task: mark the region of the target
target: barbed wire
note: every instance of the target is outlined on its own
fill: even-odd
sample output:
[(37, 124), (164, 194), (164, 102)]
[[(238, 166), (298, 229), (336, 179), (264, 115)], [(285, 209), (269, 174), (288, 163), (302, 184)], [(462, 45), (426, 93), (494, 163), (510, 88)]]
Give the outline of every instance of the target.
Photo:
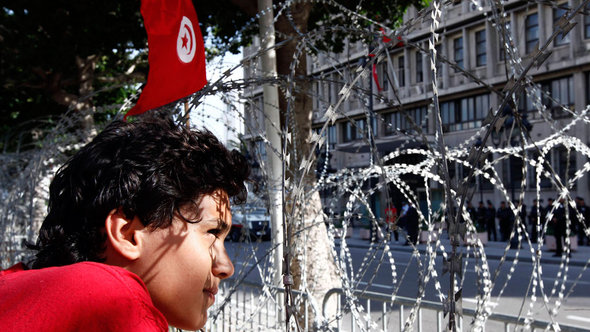
[[(588, 269), (590, 258), (575, 278), (569, 274), (573, 214), (577, 220), (585, 219), (573, 202), (576, 183), (589, 175), (590, 161), (578, 166), (571, 179), (566, 171), (561, 174), (551, 166), (551, 152), (562, 147), (569, 154), (590, 160), (589, 144), (576, 137), (574, 128), (590, 126), (589, 107), (576, 110), (541, 88), (530, 72), (550, 59), (553, 40), (572, 30), (575, 19), (587, 13), (588, 0), (578, 3), (577, 7), (538, 0), (523, 5), (540, 5), (566, 10), (564, 18), (556, 22), (552, 34), (525, 60), (506, 24), (507, 12), (504, 1), (473, 2), (483, 22), (489, 22), (494, 29), (506, 57), (506, 84), (492, 84), (438, 51), (439, 37), (446, 32), (446, 16), (441, 14), (454, 4), (437, 0), (398, 27), (372, 20), (333, 1), (304, 1), (338, 9), (352, 22), (350, 26), (325, 26), (277, 43), (276, 49), (295, 39), (297, 44), (288, 75), (269, 78), (259, 71), (249, 70), (254, 76), (231, 80), (232, 73), (246, 68), (255, 69), (257, 60), (266, 50), (258, 50), (219, 75), (218, 79), (185, 100), (207, 118), (207, 96), (223, 95), (228, 116), (243, 120), (246, 136), (263, 141), (266, 152), (255, 149), (251, 155), (262, 177), (266, 177), (264, 154), (274, 153), (284, 160), (302, 160), (301, 167), (284, 186), (294, 200), (291, 205), (305, 206), (314, 193), (331, 192), (336, 195), (321, 197), (329, 213), (320, 214), (315, 222), (307, 226), (292, 210), (286, 217), (297, 233), (288, 236), (303, 236), (314, 228), (327, 224), (328, 238), (344, 294), (344, 306), (336, 317), (324, 317), (320, 305), (312, 305), (317, 329), (333, 330), (333, 322), (351, 314), (361, 331), (375, 330), (378, 326), (359, 297), (373, 287), (378, 270), (390, 277), (392, 302), (400, 294), (401, 286), (411, 282), (417, 286), (416, 301), (403, 325), (405, 330), (413, 330), (422, 301), (432, 294), (446, 305), (450, 320), (448, 328), (453, 331), (461, 314), (462, 289), (476, 289), (476, 312), (471, 324), (472, 330), (483, 330), (494, 309), (490, 302), (502, 303), (507, 288), (514, 282), (517, 266), (521, 260), (519, 249), (511, 259), (511, 242), (528, 247), (533, 271), (528, 280), (528, 288), (523, 296), (519, 316), (524, 315), (524, 330), (529, 329), (542, 308), (550, 318), (548, 329), (559, 329), (560, 311)], [(0, 231), (4, 235), (0, 250), (2, 268), (27, 258), (30, 254), (22, 247), (22, 240), (34, 241), (46, 202), (48, 181), (67, 155), (87, 141), (87, 132), (73, 132), (84, 113), (69, 112), (57, 121), (53, 130), (29, 146), (1, 154)], [(324, 69), (308, 77), (297, 77), (295, 73), (299, 57), (307, 55), (309, 61), (318, 63), (321, 52), (316, 45), (321, 38), (337, 31), (363, 36), (376, 35), (359, 22), (372, 24), (374, 28), (383, 28), (386, 36), (397, 42), (399, 36), (406, 49), (418, 52), (428, 59), (432, 86), (421, 101), (427, 108), (427, 116), (417, 123), (403, 103), (392, 59), (396, 51), (391, 44), (380, 43), (353, 56), (325, 55)], [(417, 280), (408, 280), (410, 264), (401, 272), (387, 233), (381, 229), (381, 221), (371, 205), (371, 197), (383, 193), (389, 203), (389, 187), (397, 187), (402, 199), (419, 207), (419, 198), (407, 176), (419, 178), (426, 191), (426, 209), (417, 211), (420, 225), (424, 224), (429, 235), (423, 252), (413, 243), (411, 258), (417, 265)], [(295, 95), (306, 94), (322, 108), (316, 110), (322, 118), (310, 140), (311, 147), (307, 154), (292, 139), (291, 150), (285, 152), (272, 148), (261, 127), (253, 124), (243, 111), (245, 104), (260, 117), (265, 117), (258, 104), (251, 102), (254, 90), (266, 84), (276, 84), (287, 98), (286, 118), (290, 120), (287, 127), (273, 124), (283, 136), (297, 137), (302, 129), (294, 122)], [(437, 70), (440, 64), (474, 84), (475, 90), (500, 96), (498, 106), (489, 110), (479, 127), (454, 146), (446, 144), (440, 102), (441, 84)], [(466, 236), (477, 232), (476, 224), (464, 206), (475, 194), (469, 183), (476, 177), (492, 186), (515, 216), (514, 226), (496, 267), (492, 269), (480, 239), (465, 247), (459, 246)], [(255, 274), (264, 285), (256, 303), (273, 302), (278, 291), (271, 277), (281, 267), (272, 258), (273, 245), (260, 255), (263, 247), (259, 241), (235, 243), (247, 264), (237, 267), (235, 281), (211, 314), (211, 320), (224, 319), (220, 313), (231, 304), (231, 295), (240, 291), (241, 282)], [(362, 133), (357, 153), (371, 156), (367, 165), (339, 169), (332, 173), (329, 157), (313, 168), (317, 153), (341, 153), (327, 138), (331, 125), (349, 122), (352, 130)], [(517, 105), (524, 94), (529, 98), (538, 117), (535, 124), (549, 127), (550, 135), (539, 139), (520, 129), (518, 146), (491, 146), (487, 140), (502, 128), (511, 115), (515, 120), (505, 136), (524, 125), (516, 113), (504, 114), (504, 106)], [(561, 198), (565, 199), (567, 223), (564, 250), (554, 282), (547, 286), (543, 280), (543, 242)], [(534, 226), (540, 241), (536, 245), (519, 215), (526, 188), (531, 186), (529, 172), (534, 172), (534, 195), (541, 200), (543, 178), (550, 182), (558, 197), (544, 221), (538, 218)], [(354, 224), (355, 216), (364, 211), (373, 234), (360, 261), (356, 261), (344, 234)], [(497, 173), (511, 157), (522, 161), (517, 203), (508, 191), (516, 186)], [(373, 118), (390, 130), (400, 142), (398, 147), (386, 153), (378, 148), (376, 134), (371, 129)], [(393, 97), (368, 87), (374, 65), (383, 65)], [(301, 90), (303, 82), (338, 86), (335, 102), (321, 91)], [(384, 110), (403, 113), (411, 130), (389, 123)], [(305, 282), (292, 296), (297, 305), (306, 300), (312, 286)], [(119, 108), (122, 114), (132, 102), (134, 96), (121, 105), (106, 105), (88, 111), (100, 113), (107, 109)], [(447, 165), (455, 165), (468, 171), (460, 180), (452, 180)], [(544, 101), (550, 102), (569, 117), (557, 122)], [(443, 188), (443, 199), (438, 210), (433, 204), (432, 190)], [(236, 329), (242, 329), (262, 311), (260, 304)], [(427, 29), (426, 37), (417, 41), (407, 37), (419, 29)], [(470, 263), (477, 273), (474, 283), (464, 278)], [(289, 16), (288, 4), (273, 7), (275, 14)], [(423, 129), (425, 119), (435, 119), (434, 133)], [(184, 117), (176, 103), (162, 108)], [(303, 179), (312, 173), (317, 180), (310, 189)], [(420, 156), (420, 161), (413, 163), (399, 161), (412, 156)], [(442, 240), (444, 220), (451, 243)], [(381, 109), (375, 111), (368, 100), (380, 101)], [(375, 55), (362, 63), (357, 61), (370, 52)], [(295, 253), (305, 255), (305, 248), (289, 248)], [(238, 132), (237, 128), (225, 123), (227, 130)], [(350, 104), (359, 105), (356, 112), (350, 112)], [(590, 236), (590, 229), (583, 225), (586, 236)], [(502, 275), (505, 262), (509, 272)], [(450, 285), (445, 295), (445, 282)], [(334, 219), (342, 226), (335, 227)]]

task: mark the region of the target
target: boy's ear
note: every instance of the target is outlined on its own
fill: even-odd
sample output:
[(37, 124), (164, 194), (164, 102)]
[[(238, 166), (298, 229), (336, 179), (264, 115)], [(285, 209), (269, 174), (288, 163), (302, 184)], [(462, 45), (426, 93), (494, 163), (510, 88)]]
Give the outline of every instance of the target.
[(142, 244), (140, 232), (146, 228), (141, 222), (137, 216), (132, 219), (127, 218), (120, 208), (111, 211), (106, 218), (105, 223), (105, 229), (107, 237), (107, 240), (115, 251), (124, 258), (130, 261), (133, 261), (139, 258), (141, 254), (141, 246)]

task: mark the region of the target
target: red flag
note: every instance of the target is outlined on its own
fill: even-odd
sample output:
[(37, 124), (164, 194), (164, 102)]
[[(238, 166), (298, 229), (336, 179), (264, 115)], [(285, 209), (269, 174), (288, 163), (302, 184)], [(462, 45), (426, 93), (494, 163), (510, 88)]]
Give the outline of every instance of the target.
[(388, 43), (391, 42), (391, 39), (388, 37), (387, 36), (384, 29), (381, 26), (380, 30), (382, 35), (382, 40), (384, 43)]
[[(383, 90), (380, 85), (379, 82), (376, 66), (376, 65), (374, 62), (372, 65), (372, 70), (373, 78), (376, 84), (378, 91), (380, 92)], [(375, 54), (370, 53), (369, 56), (370, 57), (375, 57)]]
[(141, 10), (148, 37), (149, 52), (148, 56), (149, 64), (149, 72), (147, 82), (137, 103), (124, 117), (140, 114), (148, 110), (162, 106), (189, 95), (201, 89), (206, 83), (205, 56), (204, 45), (196, 13), (192, 4), (191, 0), (142, 0)]
[[(382, 35), (382, 39), (383, 43), (388, 43), (392, 42), (392, 39), (387, 36), (384, 29), (380, 27), (380, 31)], [(404, 45), (401, 36), (398, 36), (397, 39), (398, 41), (395, 47), (403, 47)]]
[(372, 72), (375, 83), (379, 92), (383, 91), (383, 90), (380, 85), (377, 72), (376, 66), (375, 62), (372, 66)]

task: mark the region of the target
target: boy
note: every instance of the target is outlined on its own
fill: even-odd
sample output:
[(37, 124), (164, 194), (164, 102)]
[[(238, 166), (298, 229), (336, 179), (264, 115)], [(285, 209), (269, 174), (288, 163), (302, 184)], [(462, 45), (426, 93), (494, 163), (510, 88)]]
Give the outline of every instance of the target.
[(220, 281), (233, 275), (233, 266), (224, 248), (224, 239), (231, 227), (230, 198), (242, 204), (246, 196), (245, 182), (249, 176), (249, 167), (244, 157), (235, 151), (230, 152), (209, 132), (190, 131), (168, 119), (145, 118), (131, 123), (115, 121), (71, 158), (57, 173), (50, 187), (49, 212), (40, 229), (38, 240), (33, 247), (37, 252), (30, 271), (22, 263), (0, 273), (0, 331), (168, 331), (168, 325), (190, 330), (200, 329), (205, 325), (208, 309), (214, 302)]

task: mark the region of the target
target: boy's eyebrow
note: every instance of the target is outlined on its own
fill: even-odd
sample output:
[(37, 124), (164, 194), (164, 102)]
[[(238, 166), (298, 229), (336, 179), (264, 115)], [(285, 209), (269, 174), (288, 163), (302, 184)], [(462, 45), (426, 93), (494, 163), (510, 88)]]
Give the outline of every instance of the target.
[(222, 232), (228, 230), (229, 228), (229, 224), (224, 220), (220, 218), (216, 219), (212, 219), (207, 221), (214, 223), (213, 222), (217, 224), (217, 226)]

